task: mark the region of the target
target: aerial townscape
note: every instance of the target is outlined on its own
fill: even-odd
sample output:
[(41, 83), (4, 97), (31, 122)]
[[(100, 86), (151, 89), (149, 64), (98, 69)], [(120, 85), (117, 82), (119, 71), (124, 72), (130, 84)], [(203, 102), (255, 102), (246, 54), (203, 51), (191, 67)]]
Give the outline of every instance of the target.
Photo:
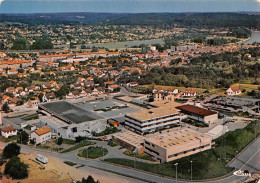
[[(249, 9), (242, 9), (238, 4), (230, 10), (213, 9), (208, 11), (196, 5), (194, 11), (186, 8), (197, 2), (189, 0), (180, 7), (186, 10), (180, 11), (155, 11), (138, 8), (138, 12), (131, 10), (117, 10), (112, 8), (107, 10), (93, 9), (93, 13), (81, 12), (80, 6), (86, 5), (84, 1), (74, 2), (78, 9), (50, 12), (42, 0), (37, 1), (39, 7), (33, 12), (18, 3), (24, 2), (27, 6), (36, 8), (35, 1), (17, 1), (17, 6), (11, 1), (0, 1), (0, 166), (0, 183), (56, 183), (170, 183), (175, 182), (260, 183), (260, 12), (259, 1), (242, 1), (248, 5)], [(68, 7), (67, 0), (62, 1), (53, 1), (54, 5)], [(133, 7), (149, 3), (141, 0)], [(217, 2), (211, 4), (200, 1), (214, 8)], [(119, 0), (118, 8), (124, 7)], [(218, 7), (225, 6), (221, 0)], [(7, 7), (15, 7), (15, 12)]]

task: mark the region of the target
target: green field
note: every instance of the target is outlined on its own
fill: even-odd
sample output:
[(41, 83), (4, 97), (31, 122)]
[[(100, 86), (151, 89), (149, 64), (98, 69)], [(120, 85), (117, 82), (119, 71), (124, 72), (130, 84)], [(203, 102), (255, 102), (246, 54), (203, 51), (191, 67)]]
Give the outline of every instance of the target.
[(95, 142), (87, 141), (84, 141), (80, 142), (80, 143), (65, 150), (60, 153), (65, 153), (73, 151), (85, 146), (97, 144)]
[(92, 147), (89, 147), (83, 150), (79, 151), (78, 156), (86, 158), (94, 159), (99, 158), (105, 156), (108, 152), (108, 150), (104, 148), (100, 147), (96, 147), (90, 146)]

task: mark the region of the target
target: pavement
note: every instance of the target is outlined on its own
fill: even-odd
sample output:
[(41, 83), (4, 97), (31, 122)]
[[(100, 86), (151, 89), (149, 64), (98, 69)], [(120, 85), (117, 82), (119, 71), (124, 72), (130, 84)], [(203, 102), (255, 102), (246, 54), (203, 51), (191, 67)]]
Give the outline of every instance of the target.
[[(54, 153), (39, 149), (33, 149), (27, 146), (22, 146), (21, 150), (24, 153), (39, 153), (43, 155), (50, 156), (54, 156), (52, 157), (58, 158), (63, 161), (67, 160), (92, 168), (99, 170), (103, 170), (107, 172), (112, 172), (121, 175), (133, 178), (138, 180), (132, 182), (144, 181), (147, 182), (170, 183), (175, 182), (175, 179), (154, 174), (131, 168), (113, 164), (105, 162), (99, 159), (93, 160), (83, 158), (79, 158), (75, 155), (78, 150), (76, 151), (64, 154)], [(251, 172), (260, 172), (259, 168), (260, 166), (260, 137), (254, 141), (243, 151), (230, 163), (230, 167), (236, 166), (236, 169), (244, 170), (248, 170)], [(241, 177), (233, 175), (234, 174), (229, 174), (229, 175), (222, 177), (214, 179), (205, 180), (199, 181), (179, 180), (177, 181), (181, 183), (192, 182), (202, 182), (233, 183), (237, 183), (245, 179), (245, 177)], [(103, 141), (96, 145), (102, 145)], [(119, 156), (115, 152), (114, 156)], [(5, 143), (0, 143), (0, 147), (2, 145)], [(116, 151), (116, 148), (113, 149)], [(110, 154), (109, 156), (112, 157)]]

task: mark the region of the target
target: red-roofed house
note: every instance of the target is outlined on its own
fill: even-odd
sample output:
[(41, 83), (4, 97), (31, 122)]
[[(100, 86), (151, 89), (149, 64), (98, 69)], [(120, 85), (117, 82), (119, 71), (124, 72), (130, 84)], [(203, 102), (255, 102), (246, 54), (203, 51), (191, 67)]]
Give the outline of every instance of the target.
[(187, 89), (184, 93), (183, 91), (183, 96), (188, 97), (192, 97), (196, 96), (196, 91), (193, 89)]
[(240, 91), (238, 86), (231, 86), (227, 91), (226, 89), (226, 94), (229, 95), (237, 95), (241, 94), (241, 89)]
[(51, 140), (51, 129), (47, 126), (45, 126), (32, 132), (31, 135), (30, 139), (35, 140), (36, 144), (40, 144)]
[(5, 137), (6, 138), (7, 138), (11, 136), (16, 136), (17, 134), (17, 129), (13, 128), (15, 127), (9, 126), (7, 127), (1, 128), (1, 135)]

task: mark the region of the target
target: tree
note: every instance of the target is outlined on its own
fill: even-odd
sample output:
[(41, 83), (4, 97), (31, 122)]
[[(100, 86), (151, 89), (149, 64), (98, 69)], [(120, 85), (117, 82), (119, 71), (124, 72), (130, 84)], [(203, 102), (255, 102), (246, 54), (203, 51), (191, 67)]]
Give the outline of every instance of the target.
[(8, 175), (14, 179), (23, 179), (28, 177), (28, 165), (20, 161), (20, 158), (16, 156), (13, 156), (7, 163), (5, 167), (4, 173), (7, 175)]
[(7, 102), (3, 104), (5, 105), (2, 106), (2, 110), (6, 113), (8, 113), (10, 111), (10, 107), (9, 107)]
[(57, 145), (61, 145), (63, 142), (63, 138), (61, 137), (60, 136), (57, 140)]
[(18, 156), (20, 153), (20, 146), (19, 146), (15, 143), (11, 143), (6, 146), (5, 147), (3, 151), (3, 156), (6, 158), (10, 158), (14, 156)]
[(77, 181), (77, 183), (99, 183), (99, 181), (95, 181), (93, 177), (90, 175), (89, 175), (87, 179), (83, 178), (82, 179), (81, 181)]
[(29, 140), (29, 135), (24, 131), (22, 131), (18, 133), (17, 143), (27, 144)]
[(40, 39), (35, 40), (35, 42), (31, 45), (31, 49), (52, 49), (53, 47), (53, 45), (50, 39), (42, 38)]
[(29, 42), (25, 39), (21, 38), (17, 38), (19, 39), (14, 40), (13, 45), (11, 48), (13, 50), (27, 50), (29, 47)]
[(38, 97), (41, 103), (42, 101), (43, 103), (42, 97), (45, 95), (42, 93), (41, 92), (38, 96)]

